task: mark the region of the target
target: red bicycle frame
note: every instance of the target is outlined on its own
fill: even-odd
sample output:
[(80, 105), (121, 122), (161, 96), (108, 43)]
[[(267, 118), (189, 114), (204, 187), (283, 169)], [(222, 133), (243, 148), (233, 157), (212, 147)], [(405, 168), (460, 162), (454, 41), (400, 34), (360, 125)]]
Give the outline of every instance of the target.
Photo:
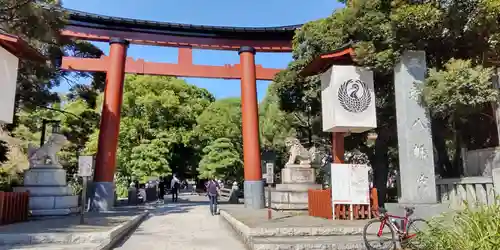
[[(391, 215), (387, 212), (385, 212), (383, 218), (382, 217), (381, 222), (377, 236), (381, 237), (383, 233), (383, 229), (387, 222), (388, 223), (392, 226), (392, 227), (396, 229), (398, 234), (400, 235), (400, 238), (404, 239), (404, 240), (412, 238), (416, 236), (416, 234), (408, 235), (408, 231), (407, 229), (410, 219), (409, 221), (409, 217), (413, 212), (414, 211), (409, 212), (408, 209), (405, 213), (405, 216), (399, 216)], [(402, 226), (401, 224), (398, 228), (392, 221), (392, 218), (398, 220), (402, 222)]]

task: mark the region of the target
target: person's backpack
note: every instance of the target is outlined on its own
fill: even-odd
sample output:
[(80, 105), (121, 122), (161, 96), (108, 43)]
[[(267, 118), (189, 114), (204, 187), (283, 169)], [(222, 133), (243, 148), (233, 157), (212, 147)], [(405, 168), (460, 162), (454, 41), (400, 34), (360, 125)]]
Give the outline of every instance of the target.
[(175, 188), (178, 189), (180, 188), (180, 183), (179, 182), (175, 182), (174, 185)]
[(209, 181), (208, 185), (207, 186), (207, 194), (210, 195), (218, 195), (219, 191), (218, 188), (218, 184), (214, 181)]

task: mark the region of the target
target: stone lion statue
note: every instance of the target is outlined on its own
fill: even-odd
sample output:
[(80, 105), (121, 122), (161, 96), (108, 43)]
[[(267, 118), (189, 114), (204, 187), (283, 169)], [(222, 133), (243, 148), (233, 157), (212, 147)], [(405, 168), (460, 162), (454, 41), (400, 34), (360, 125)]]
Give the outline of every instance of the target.
[(58, 159), (56, 154), (61, 150), (64, 145), (68, 142), (66, 137), (64, 135), (55, 133), (50, 136), (48, 140), (42, 147), (38, 148), (34, 147), (31, 145), (28, 146), (28, 156), (30, 167), (35, 167), (38, 165), (42, 165), (47, 164), (47, 159), (50, 160), (50, 164), (55, 165), (59, 165)]
[(303, 146), (301, 145), (299, 140), (294, 137), (290, 137), (285, 140), (285, 144), (289, 149), (289, 153), (290, 153), (288, 161), (285, 165), (290, 165), (294, 164), (298, 161), (299, 165), (310, 165), (317, 162), (320, 159), (318, 150), (314, 147), (312, 147), (308, 150)]

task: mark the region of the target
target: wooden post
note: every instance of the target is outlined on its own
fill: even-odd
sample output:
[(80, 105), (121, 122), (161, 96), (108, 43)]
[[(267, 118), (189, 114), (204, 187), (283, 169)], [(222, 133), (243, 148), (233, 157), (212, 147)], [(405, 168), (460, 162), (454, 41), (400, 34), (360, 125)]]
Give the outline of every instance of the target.
[(264, 182), (262, 178), (259, 133), (259, 125), (258, 106), (256, 80), (256, 73), (255, 56), (256, 50), (252, 47), (244, 46), (239, 49), (240, 63), (242, 68), (241, 85), (241, 101), (242, 123), (243, 150), (244, 172), (244, 187), (245, 207), (256, 209), (261, 209), (265, 207), (264, 192)]
[(271, 184), (268, 184), (268, 220), (271, 220), (272, 218), (272, 214), (271, 199)]
[[(345, 151), (344, 146), (344, 133), (339, 132), (335, 132), (333, 133), (332, 134), (332, 155), (333, 163), (343, 164), (345, 162), (344, 155)], [(333, 219), (335, 219), (336, 214), (338, 217), (338, 213), (340, 213), (340, 208), (341, 207), (335, 206), (340, 204), (332, 204), (333, 214), (334, 212)], [(352, 214), (352, 204), (350, 207), (350, 211)]]
[(344, 155), (345, 151), (344, 146), (344, 133), (338, 132), (334, 132), (336, 133), (332, 133), (332, 152), (333, 162), (336, 163), (344, 163)]
[(106, 82), (100, 127), (98, 146), (94, 179), (94, 194), (92, 203), (97, 210), (107, 211), (113, 207), (114, 196), (113, 185), (116, 163), (116, 156), (118, 144), (119, 129), (125, 72), (126, 57), (128, 45), (128, 41), (119, 38), (110, 40), (110, 62), (106, 77)]

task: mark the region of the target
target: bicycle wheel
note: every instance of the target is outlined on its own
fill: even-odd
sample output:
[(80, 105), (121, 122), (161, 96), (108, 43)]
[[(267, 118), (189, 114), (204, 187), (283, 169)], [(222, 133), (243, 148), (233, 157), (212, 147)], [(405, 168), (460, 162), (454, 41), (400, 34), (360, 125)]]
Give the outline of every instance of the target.
[(427, 229), (429, 223), (425, 220), (420, 218), (415, 218), (417, 219), (411, 219), (407, 225), (406, 234), (402, 237), (401, 241), (401, 245), (404, 247), (410, 248), (416, 250), (422, 249), (421, 235), (422, 231)]
[(378, 234), (382, 221), (378, 219), (370, 220), (364, 227), (363, 232), (363, 238), (366, 248), (370, 250), (391, 250), (396, 249), (397, 243), (396, 245), (397, 239), (395, 232), (392, 226), (385, 222), (382, 231), (382, 233), (379, 237)]

